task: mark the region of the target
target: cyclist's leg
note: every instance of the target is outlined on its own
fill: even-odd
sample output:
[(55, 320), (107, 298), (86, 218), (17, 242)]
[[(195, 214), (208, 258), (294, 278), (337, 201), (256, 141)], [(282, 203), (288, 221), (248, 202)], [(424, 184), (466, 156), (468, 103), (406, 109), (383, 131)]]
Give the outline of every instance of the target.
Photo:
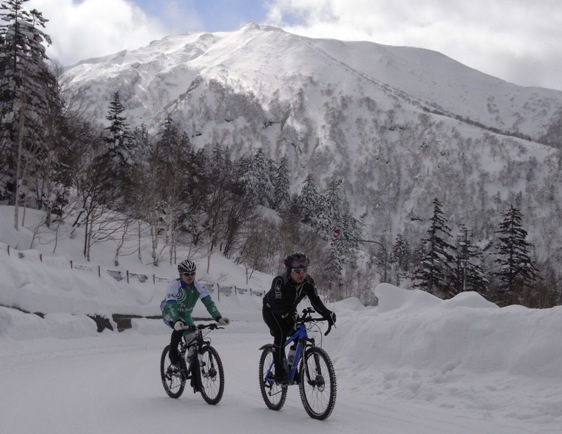
[(170, 362), (174, 365), (179, 365), (180, 357), (178, 347), (181, 340), (183, 334), (183, 330), (178, 331), (174, 330), (171, 335), (169, 356)]
[(268, 325), (270, 332), (274, 339), (274, 346), (272, 350), (275, 369), (275, 379), (279, 382), (284, 380), (286, 375), (284, 365), (284, 352), (285, 354), (284, 345), (287, 337), (294, 327), (293, 321), (288, 321), (275, 314), (269, 308), (263, 308), (263, 316), (264, 322)]

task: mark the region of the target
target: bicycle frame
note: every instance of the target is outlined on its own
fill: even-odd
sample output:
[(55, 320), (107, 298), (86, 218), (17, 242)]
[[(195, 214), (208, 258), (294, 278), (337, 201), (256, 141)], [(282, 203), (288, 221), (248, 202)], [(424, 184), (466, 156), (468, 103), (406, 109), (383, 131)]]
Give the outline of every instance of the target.
[(183, 335), (180, 344), (180, 353), (183, 357), (190, 347), (195, 347), (196, 352), (199, 352), (204, 345), (210, 345), (210, 339), (205, 339), (201, 328), (194, 330), (193, 334)]
[[(288, 373), (288, 385), (293, 385), (297, 373), (300, 360), (307, 346), (314, 346), (315, 342), (314, 338), (309, 338), (306, 323), (326, 320), (323, 318), (313, 318), (309, 315), (315, 311), (309, 307), (308, 309), (303, 310), (303, 316), (298, 318), (297, 323), (298, 323), (296, 331), (286, 340), (283, 349), (284, 349), (292, 344), (296, 344), (294, 359)], [(286, 368), (287, 366), (287, 355), (284, 353), (283, 362)], [(267, 344), (260, 348), (260, 351), (269, 346), (273, 347), (273, 344)], [(267, 372), (271, 372), (274, 363), (271, 363)], [(325, 333), (326, 336), (331, 331), (331, 324)]]
[(224, 372), (221, 359), (217, 351), (211, 344), (211, 339), (207, 337), (208, 333), (204, 333), (202, 329), (214, 330), (223, 328), (213, 323), (211, 324), (200, 324), (195, 327), (185, 327), (184, 331), (192, 332), (183, 335), (178, 345), (178, 349), (181, 357), (179, 366), (172, 365), (169, 356), (170, 344), (163, 350), (160, 363), (160, 370), (162, 383), (167, 394), (172, 398), (178, 398), (182, 395), (187, 381), (191, 380), (189, 384), (195, 392), (200, 392), (203, 398), (208, 404), (215, 405), (221, 400), (224, 389)]
[[(314, 338), (309, 338), (305, 323), (300, 323), (295, 332), (292, 336), (288, 338), (284, 346), (285, 349), (292, 344), (296, 342), (296, 347), (293, 361), (288, 373), (288, 380), (289, 384), (294, 384), (295, 377), (301, 356), (309, 341), (314, 346)], [(284, 361), (285, 365), (287, 365), (287, 360), (285, 354)]]
[[(335, 406), (337, 391), (337, 380), (333, 364), (328, 354), (321, 347), (316, 345), (314, 338), (309, 336), (310, 326), (306, 325), (311, 321), (313, 328), (319, 321), (329, 321), (325, 318), (312, 318), (313, 308), (306, 308), (296, 321), (296, 328), (293, 334), (288, 337), (279, 351), (283, 351), (283, 363), (287, 365), (287, 357), (285, 353), (285, 347), (290, 346), (295, 350), (293, 361), (284, 379), (272, 375), (275, 367), (276, 347), (272, 344), (266, 344), (260, 348), (261, 352), (258, 370), (260, 390), (266, 406), (271, 410), (278, 411), (284, 406), (287, 396), (288, 385), (298, 384), (300, 398), (306, 411), (312, 419), (323, 420), (329, 417)], [(333, 324), (330, 320), (329, 326), (324, 335), (329, 333)]]

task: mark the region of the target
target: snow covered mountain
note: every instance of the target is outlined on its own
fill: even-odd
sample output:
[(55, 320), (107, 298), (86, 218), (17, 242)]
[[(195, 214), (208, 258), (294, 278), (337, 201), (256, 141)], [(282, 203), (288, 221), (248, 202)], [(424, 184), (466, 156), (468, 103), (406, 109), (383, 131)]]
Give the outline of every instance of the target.
[(249, 23), (238, 31), (221, 33), (194, 33), (167, 37), (144, 48), (81, 62), (64, 72), (68, 91), (80, 90), (94, 117), (103, 123), (112, 93), (119, 90), (130, 126), (145, 124), (153, 131), (169, 113), (183, 125), (196, 147), (211, 144), (229, 145), (234, 156), (253, 153), (260, 147), (274, 161), (286, 155), (292, 168), (293, 189), (297, 192), (308, 173), (316, 175), (321, 187), (332, 175), (341, 178), (345, 195), (357, 217), (365, 223), (364, 238), (393, 240), (398, 233), (417, 235), (425, 232), (435, 196), (440, 200), (452, 228), (464, 223), (481, 240), (492, 234), (510, 202), (521, 208), (531, 239), (543, 254), (552, 254), (562, 243), (561, 212), (562, 184), (562, 92), (547, 89), (519, 87), (467, 67), (439, 53), (423, 49), (386, 46), (368, 42), (348, 42), (300, 37), (272, 27)]

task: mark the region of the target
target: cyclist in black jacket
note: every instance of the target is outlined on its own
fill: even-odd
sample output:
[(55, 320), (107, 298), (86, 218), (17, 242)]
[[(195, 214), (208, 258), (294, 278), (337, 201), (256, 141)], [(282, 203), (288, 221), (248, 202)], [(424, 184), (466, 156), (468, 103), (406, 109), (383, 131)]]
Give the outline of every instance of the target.
[(298, 304), (304, 297), (308, 297), (314, 309), (328, 321), (330, 325), (334, 325), (336, 320), (336, 314), (325, 307), (318, 294), (313, 278), (307, 274), (307, 268), (310, 262), (304, 253), (295, 252), (286, 256), (284, 260), (286, 271), (281, 275), (275, 277), (272, 282), (271, 288), (265, 295), (263, 301), (263, 318), (274, 338), (274, 351), (275, 379), (279, 382), (283, 381), (286, 374), (283, 366), (284, 344), (287, 338), (294, 330)]

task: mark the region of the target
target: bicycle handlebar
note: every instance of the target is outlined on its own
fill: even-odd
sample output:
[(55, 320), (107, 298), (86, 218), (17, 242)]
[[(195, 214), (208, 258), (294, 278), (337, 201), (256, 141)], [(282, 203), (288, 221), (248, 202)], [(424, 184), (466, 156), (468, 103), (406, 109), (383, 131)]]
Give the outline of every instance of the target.
[[(309, 307), (302, 310), (302, 316), (298, 316), (297, 318), (297, 322), (301, 322), (304, 323), (309, 322), (313, 322), (328, 321), (328, 319), (323, 317), (319, 318), (313, 318), (310, 314), (315, 313), (314, 309)], [(332, 327), (332, 323), (328, 323), (328, 328), (324, 334), (324, 336), (327, 336), (330, 332)]]
[(215, 323), (210, 323), (206, 324), (198, 324), (194, 326), (184, 325), (181, 330), (189, 330), (193, 331), (205, 329), (215, 330), (216, 329), (222, 329), (225, 327), (222, 327)]

